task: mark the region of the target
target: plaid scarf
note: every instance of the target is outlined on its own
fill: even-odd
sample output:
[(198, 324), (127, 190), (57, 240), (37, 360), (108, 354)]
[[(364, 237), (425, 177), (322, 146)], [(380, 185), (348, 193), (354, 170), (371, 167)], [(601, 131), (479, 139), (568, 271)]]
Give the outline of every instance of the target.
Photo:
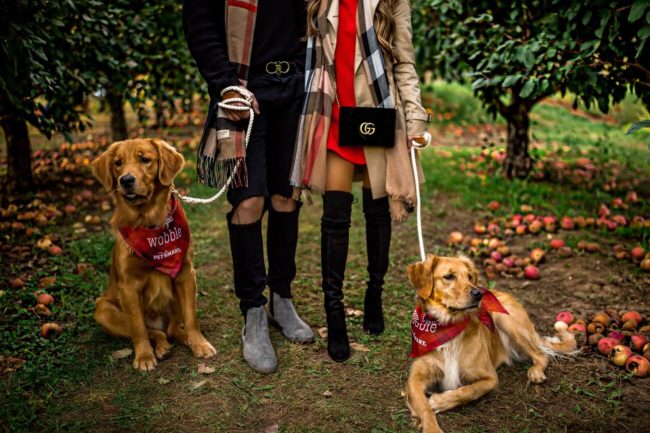
[[(470, 321), (470, 317), (466, 316), (462, 321), (449, 324), (443, 325), (437, 320), (423, 313), (421, 306), (417, 306), (413, 313), (411, 326), (412, 328), (412, 349), (409, 356), (413, 358), (421, 356), (441, 346), (461, 334), (466, 328)], [(496, 329), (492, 318), (489, 313), (494, 312), (509, 314), (493, 293), (485, 289), (481, 289), (483, 295), (477, 315), (478, 319), (493, 332)]]
[[(329, 35), (327, 16), (332, 0), (322, 0), (316, 18), (317, 34), (309, 38), (306, 51), (305, 76), (305, 98), (297, 134), (290, 182), (293, 187), (310, 189), (322, 193), (325, 188), (325, 165), (328, 135), (335, 96), (328, 70), (334, 75), (332, 42)], [(358, 0), (357, 28), (358, 46), (362, 54), (365, 73), (375, 107), (394, 108), (395, 104), (391, 93), (382, 50), (379, 44), (373, 23), (374, 14), (367, 0)], [(400, 220), (406, 217), (406, 207), (412, 207), (415, 201), (414, 183), (410, 168), (406, 143), (405, 120), (398, 115), (394, 148), (386, 149), (387, 177), (386, 190), (390, 199), (392, 219)]]
[(189, 247), (190, 239), (189, 225), (185, 214), (178, 200), (172, 194), (169, 214), (164, 227), (150, 229), (143, 227), (119, 227), (120, 235), (131, 248), (134, 253), (155, 269), (170, 276), (174, 279), (179, 272)]
[[(232, 122), (225, 115), (224, 110), (216, 105), (217, 101), (213, 101), (213, 105), (210, 109), (197, 154), (197, 178), (199, 182), (214, 188), (222, 188), (233, 172), (239, 161), (239, 168), (231, 184), (232, 187), (238, 187), (247, 186), (247, 171), (245, 161), (246, 154), (245, 137), (246, 124)], [(226, 0), (225, 24), (229, 61), (236, 66), (238, 78), (241, 84), (245, 86), (247, 82), (250, 63), (255, 26), (258, 0)]]

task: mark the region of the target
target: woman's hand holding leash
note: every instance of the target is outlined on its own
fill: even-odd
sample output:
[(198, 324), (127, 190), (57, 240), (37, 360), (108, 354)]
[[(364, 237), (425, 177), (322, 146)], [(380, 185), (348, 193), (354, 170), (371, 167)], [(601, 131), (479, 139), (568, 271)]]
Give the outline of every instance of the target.
[(411, 145), (417, 149), (421, 149), (431, 144), (432, 139), (431, 135), (428, 131), (418, 135), (409, 135), (407, 141), (409, 150), (411, 149)]
[[(257, 100), (254, 95), (244, 87), (239, 86), (237, 87), (232, 87), (222, 94), (222, 102), (227, 101), (230, 106), (246, 107), (250, 106), (253, 110), (255, 114), (260, 114), (259, 105)], [(225, 116), (230, 120), (235, 122), (250, 118), (250, 112), (248, 109), (244, 110), (236, 110), (231, 108), (223, 107)], [(238, 101), (241, 99), (248, 99), (249, 97), (253, 99), (249, 106), (244, 102)]]

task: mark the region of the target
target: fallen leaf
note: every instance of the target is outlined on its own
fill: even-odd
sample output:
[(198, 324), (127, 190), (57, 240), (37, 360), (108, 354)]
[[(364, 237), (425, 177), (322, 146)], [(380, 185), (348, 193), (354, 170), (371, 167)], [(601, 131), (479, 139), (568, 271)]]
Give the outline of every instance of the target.
[(344, 311), (345, 311), (346, 316), (359, 317), (363, 316), (363, 311), (350, 307), (346, 307)]
[(369, 352), (371, 350), (364, 345), (356, 342), (353, 342), (349, 344), (351, 348), (357, 351), (365, 352)]
[(203, 363), (200, 363), (198, 367), (198, 373), (203, 374), (211, 374), (215, 372), (215, 368), (207, 366)]
[(38, 248), (45, 250), (49, 248), (52, 244), (52, 240), (46, 237), (41, 239), (36, 243), (36, 244)]
[(203, 380), (201, 381), (192, 383), (190, 387), (193, 390), (195, 390), (203, 386), (207, 383), (207, 380)]
[(161, 377), (158, 379), (158, 383), (162, 384), (163, 385), (164, 385), (170, 382), (170, 380), (163, 378), (165, 377)]
[(323, 339), (327, 339), (328, 333), (328, 328), (326, 327), (322, 327), (317, 330), (318, 335)]
[(327, 390), (325, 391), (324, 391), (322, 395), (327, 398), (331, 398), (333, 395), (331, 391)]
[(130, 356), (133, 352), (133, 350), (129, 348), (125, 348), (120, 350), (114, 351), (111, 355), (113, 359), (121, 359)]

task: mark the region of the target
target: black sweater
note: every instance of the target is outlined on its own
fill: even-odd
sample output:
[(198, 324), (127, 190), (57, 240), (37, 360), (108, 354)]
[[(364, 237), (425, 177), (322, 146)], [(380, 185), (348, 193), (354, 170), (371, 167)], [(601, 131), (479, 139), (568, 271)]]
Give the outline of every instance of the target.
[[(239, 84), (235, 66), (229, 62), (225, 37), (225, 0), (183, 0), (183, 26), (189, 49), (198, 66), (200, 72), (208, 84), (208, 88), (211, 98), (217, 98), (224, 87)], [(306, 19), (305, 0), (259, 0), (251, 57), (251, 69), (261, 69), (268, 61), (295, 61), (301, 69), (304, 63), (305, 43), (302, 39), (305, 33)]]

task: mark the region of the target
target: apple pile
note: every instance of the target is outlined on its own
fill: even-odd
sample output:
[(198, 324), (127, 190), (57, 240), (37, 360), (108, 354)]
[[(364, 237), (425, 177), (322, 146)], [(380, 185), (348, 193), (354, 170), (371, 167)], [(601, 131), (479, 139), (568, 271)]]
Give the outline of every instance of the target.
[(635, 246), (628, 250), (626, 247), (620, 244), (618, 244), (613, 247), (614, 257), (620, 260), (628, 260), (638, 265), (642, 271), (646, 272), (650, 272), (650, 251), (646, 251), (643, 247), (639, 245)]
[[(40, 317), (48, 318), (53, 314), (49, 308), (54, 304), (54, 297), (50, 294), (46, 292), (38, 292), (34, 294), (37, 302), (36, 306), (30, 309), (35, 314)], [(44, 338), (52, 338), (60, 334), (64, 329), (58, 324), (54, 322), (46, 322), (41, 325), (40, 335)], [(53, 279), (52, 282), (55, 281), (55, 277), (46, 277), (39, 282), (39, 286), (48, 286), (50, 281), (44, 282), (47, 279)]]
[(637, 311), (620, 312), (612, 309), (595, 313), (589, 320), (582, 318), (576, 320), (571, 312), (563, 311), (557, 314), (556, 321), (567, 323), (569, 332), (581, 334), (587, 338), (587, 345), (602, 355), (607, 356), (611, 363), (628, 371), (638, 377), (647, 377), (650, 373), (650, 317), (644, 317)]

